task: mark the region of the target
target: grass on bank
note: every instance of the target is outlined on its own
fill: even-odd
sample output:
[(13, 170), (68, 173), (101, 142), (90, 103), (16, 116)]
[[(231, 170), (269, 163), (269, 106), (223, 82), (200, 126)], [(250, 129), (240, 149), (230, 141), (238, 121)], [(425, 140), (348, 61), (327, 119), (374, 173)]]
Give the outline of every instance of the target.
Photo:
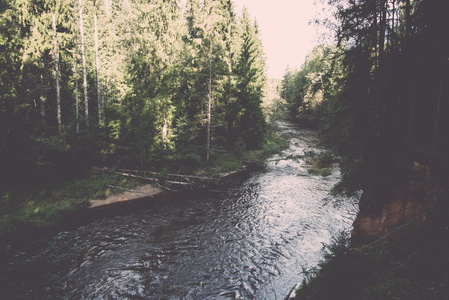
[(97, 174), (90, 172), (84, 178), (56, 184), (52, 186), (30, 188), (25, 186), (21, 189), (1, 193), (0, 197), (0, 236), (10, 234), (31, 227), (37, 227), (39, 228), (53, 226), (60, 222), (65, 214), (89, 206), (89, 199), (104, 199), (113, 192), (108, 185), (114, 185), (128, 188), (136, 186), (139, 182), (133, 179), (109, 174)]
[(306, 278), (297, 292), (295, 299), (421, 299), (447, 299), (449, 295), (449, 221), (447, 217), (449, 210), (448, 207), (434, 212), (424, 223), (416, 224), (403, 232), (399, 232), (380, 242), (368, 244), (358, 249), (350, 249), (348, 237), (344, 235), (338, 235), (331, 244), (325, 247), (326, 254), (316, 270), (306, 271)]
[(211, 176), (209, 177), (219, 176), (234, 171), (239, 171), (245, 169), (245, 165), (262, 165), (268, 157), (288, 148), (289, 144), (287, 140), (281, 137), (272, 131), (266, 134), (264, 146), (260, 149), (254, 150), (247, 150), (234, 153), (225, 152), (216, 154), (208, 164), (204, 165), (201, 171), (205, 176)]
[(337, 158), (329, 151), (320, 152), (312, 151), (306, 151), (304, 154), (304, 159), (309, 166), (308, 171), (309, 175), (326, 177), (332, 174), (332, 169), (334, 164), (338, 162)]

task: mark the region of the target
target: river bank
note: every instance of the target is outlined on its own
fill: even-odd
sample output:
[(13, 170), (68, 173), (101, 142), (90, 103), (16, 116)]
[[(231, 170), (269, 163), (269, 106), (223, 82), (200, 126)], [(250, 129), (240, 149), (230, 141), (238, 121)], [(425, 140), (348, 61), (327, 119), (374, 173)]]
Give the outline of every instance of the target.
[[(0, 191), (0, 240), (9, 240), (29, 236), (31, 232), (54, 232), (55, 228), (65, 224), (67, 219), (72, 219), (83, 215), (82, 211), (91, 206), (97, 207), (102, 205), (147, 197), (153, 197), (163, 190), (154, 183), (150, 184), (148, 180), (126, 177), (115, 174), (108, 174), (96, 171), (90, 171), (77, 178), (66, 181), (62, 181), (55, 178), (52, 183), (45, 186), (34, 186), (30, 183), (25, 183), (17, 188)], [(269, 156), (286, 148), (289, 143), (272, 132), (267, 134), (264, 146), (258, 150), (246, 151), (242, 153), (218, 153), (209, 164), (197, 166), (195, 172), (201, 176), (213, 178), (223, 176), (227, 174), (244, 170), (244, 163), (258, 165)], [(167, 170), (163, 170), (157, 177), (163, 177)]]
[(418, 222), (376, 243), (370, 243), (358, 248), (349, 248), (349, 243), (335, 242), (328, 250), (329, 255), (319, 265), (319, 270), (310, 270), (307, 279), (290, 299), (300, 300), (305, 299), (429, 299), (448, 299), (449, 291), (449, 257), (448, 253), (449, 245), (449, 224), (447, 216), (449, 210), (447, 206), (427, 215), (427, 222)]
[(290, 299), (449, 299), (449, 220), (447, 216), (449, 212), (448, 196), (449, 192), (447, 184), (449, 178), (447, 172), (436, 172), (433, 168), (415, 162), (411, 169), (409, 182), (396, 189), (390, 196), (391, 198), (381, 208), (370, 213), (364, 212), (359, 214), (353, 226), (354, 230), (351, 236), (340, 237), (327, 247), (327, 254), (316, 270), (311, 270), (307, 278)]

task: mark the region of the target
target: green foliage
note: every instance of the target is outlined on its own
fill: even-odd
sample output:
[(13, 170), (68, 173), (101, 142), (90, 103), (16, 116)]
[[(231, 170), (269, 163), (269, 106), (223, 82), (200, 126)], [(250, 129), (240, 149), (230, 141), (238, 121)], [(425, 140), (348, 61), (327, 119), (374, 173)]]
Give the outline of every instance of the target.
[(309, 174), (317, 176), (321, 176), (325, 177), (332, 174), (332, 169), (334, 165), (337, 161), (336, 157), (329, 151), (322, 152), (310, 151), (305, 151), (303, 158), (309, 166), (308, 169)]
[[(246, 14), (239, 21), (230, 0), (210, 1), (191, 0), (187, 2), (185, 19), (177, 1), (140, 1), (96, 2), (82, 1), (36, 2), (23, 0), (1, 2), (0, 57), (0, 186), (21, 185), (25, 182), (46, 183), (77, 177), (93, 165), (119, 166), (144, 170), (174, 169), (191, 171), (202, 165), (211, 149), (231, 150), (237, 148), (259, 148), (263, 145), (266, 128), (261, 106), (265, 81), (265, 70), (258, 30)], [(57, 128), (53, 43), (58, 45), (63, 133), (59, 134)], [(81, 66), (81, 14), (83, 19), (88, 104), (83, 93), (83, 74)], [(96, 52), (94, 16), (97, 20), (98, 52)], [(56, 41), (53, 40), (52, 16), (56, 19)], [(208, 99), (211, 99), (211, 120), (208, 121)], [(100, 114), (104, 107), (104, 122), (100, 126)], [(212, 128), (207, 140), (208, 127)]]
[(308, 169), (308, 173), (314, 176), (319, 176), (326, 177), (332, 174), (332, 170), (328, 168), (321, 168), (317, 169), (311, 168), (312, 169)]
[[(305, 63), (299, 71), (287, 69), (281, 84), (281, 95), (287, 102), (291, 117), (299, 122), (319, 128), (326, 143), (342, 156), (341, 165), (344, 180), (335, 190), (350, 193), (362, 189), (368, 200), (361, 203), (361, 211), (375, 210), (382, 206), (395, 187), (407, 180), (408, 170), (414, 162), (421, 160), (418, 149), (424, 149), (435, 154), (448, 152), (449, 107), (443, 102), (449, 91), (447, 56), (449, 52), (448, 21), (442, 12), (449, 8), (447, 1), (429, 1), (375, 0), (352, 1), (329, 0), (329, 4), (336, 6), (336, 37), (335, 46), (317, 46), (308, 56)], [(444, 163), (443, 158), (435, 166)]]
[(264, 61), (257, 25), (251, 23), (248, 13), (245, 9), (241, 20), (242, 40), (242, 46), (236, 72), (239, 78), (237, 84), (238, 94), (238, 98), (242, 112), (239, 122), (239, 137), (245, 142), (247, 149), (255, 149), (260, 148), (263, 144), (263, 137), (266, 130), (266, 124), (261, 105), (263, 96), (264, 88), (266, 84), (265, 67), (265, 59)]
[[(0, 2), (0, 188), (2, 192), (1, 209), (3, 229), (7, 232), (30, 225), (45, 226), (56, 223), (65, 212), (85, 205), (87, 198), (100, 196), (96, 191), (107, 193), (101, 180), (87, 181), (75, 188), (65, 182), (85, 177), (86, 172), (94, 166), (123, 167), (147, 171), (158, 171), (192, 173), (201, 168), (222, 172), (241, 168), (241, 158), (247, 150), (260, 151), (266, 141), (267, 128), (261, 106), (265, 88), (265, 64), (258, 29), (245, 10), (240, 19), (235, 12), (232, 1), (188, 0), (184, 16), (177, 0), (125, 1), (7, 1)], [(58, 52), (60, 92), (63, 132), (58, 130), (53, 48), (56, 42)], [(81, 15), (83, 20), (83, 45), (86, 64), (86, 100), (84, 93), (84, 77), (81, 48)], [(56, 40), (54, 40), (52, 21), (54, 15), (56, 22)], [(210, 154), (212, 160), (207, 163), (205, 154)], [(79, 191), (88, 191), (86, 195), (78, 195)]]
[(139, 182), (114, 175), (99, 175), (91, 174), (88, 177), (56, 184), (31, 188), (22, 187), (21, 189), (13, 190), (1, 193), (0, 210), (0, 235), (4, 235), (30, 228), (37, 227), (46, 227), (53, 226), (61, 222), (66, 214), (88, 206), (90, 199), (103, 199), (111, 193), (109, 185), (114, 185), (126, 188), (134, 187)]
[(308, 55), (304, 64), (299, 71), (287, 69), (281, 83), (281, 97), (286, 101), (290, 118), (305, 125), (313, 127), (318, 127), (318, 123), (330, 113), (327, 109), (327, 98), (336, 92), (332, 90), (335, 86), (336, 75), (334, 74), (339, 67), (337, 63), (340, 50), (336, 47), (330, 47), (321, 45), (314, 48)]

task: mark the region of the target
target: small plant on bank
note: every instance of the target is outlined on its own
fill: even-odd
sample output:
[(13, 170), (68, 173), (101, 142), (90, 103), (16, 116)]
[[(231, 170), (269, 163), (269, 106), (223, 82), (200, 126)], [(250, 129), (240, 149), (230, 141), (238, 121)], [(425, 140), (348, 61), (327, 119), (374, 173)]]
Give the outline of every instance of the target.
[(311, 150), (313, 151), (305, 151), (304, 155), (304, 159), (309, 166), (308, 170), (309, 174), (315, 176), (319, 176), (326, 177), (332, 174), (332, 168), (334, 164), (337, 160), (334, 155), (328, 151), (324, 152), (318, 152)]

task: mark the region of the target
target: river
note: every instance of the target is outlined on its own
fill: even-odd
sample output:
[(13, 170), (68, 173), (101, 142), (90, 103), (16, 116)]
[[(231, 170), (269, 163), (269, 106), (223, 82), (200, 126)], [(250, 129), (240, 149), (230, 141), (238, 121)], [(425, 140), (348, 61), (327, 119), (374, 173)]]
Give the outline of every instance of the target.
[[(265, 170), (251, 175), (244, 183), (221, 192), (197, 193), (177, 193), (166, 196), (114, 207), (114, 213), (104, 215), (75, 228), (63, 231), (48, 239), (35, 242), (25, 250), (8, 245), (4, 250), (5, 256), (10, 257), (8, 283), (4, 285), (12, 295), (16, 293), (41, 299), (48, 295), (62, 295), (75, 299), (284, 299), (293, 286), (302, 280), (302, 269), (316, 266), (322, 256), (323, 243), (328, 243), (334, 233), (350, 227), (356, 213), (356, 199), (329, 196), (329, 192), (340, 179), (340, 172), (336, 165), (332, 170), (332, 174), (326, 177), (309, 175), (305, 161), (298, 158), (306, 151), (325, 151), (317, 148), (317, 137), (313, 131), (299, 128), (289, 123), (279, 123), (279, 132), (290, 140), (290, 148), (272, 157), (267, 161)], [(30, 261), (27, 275), (15, 270), (24, 265), (23, 260)]]

